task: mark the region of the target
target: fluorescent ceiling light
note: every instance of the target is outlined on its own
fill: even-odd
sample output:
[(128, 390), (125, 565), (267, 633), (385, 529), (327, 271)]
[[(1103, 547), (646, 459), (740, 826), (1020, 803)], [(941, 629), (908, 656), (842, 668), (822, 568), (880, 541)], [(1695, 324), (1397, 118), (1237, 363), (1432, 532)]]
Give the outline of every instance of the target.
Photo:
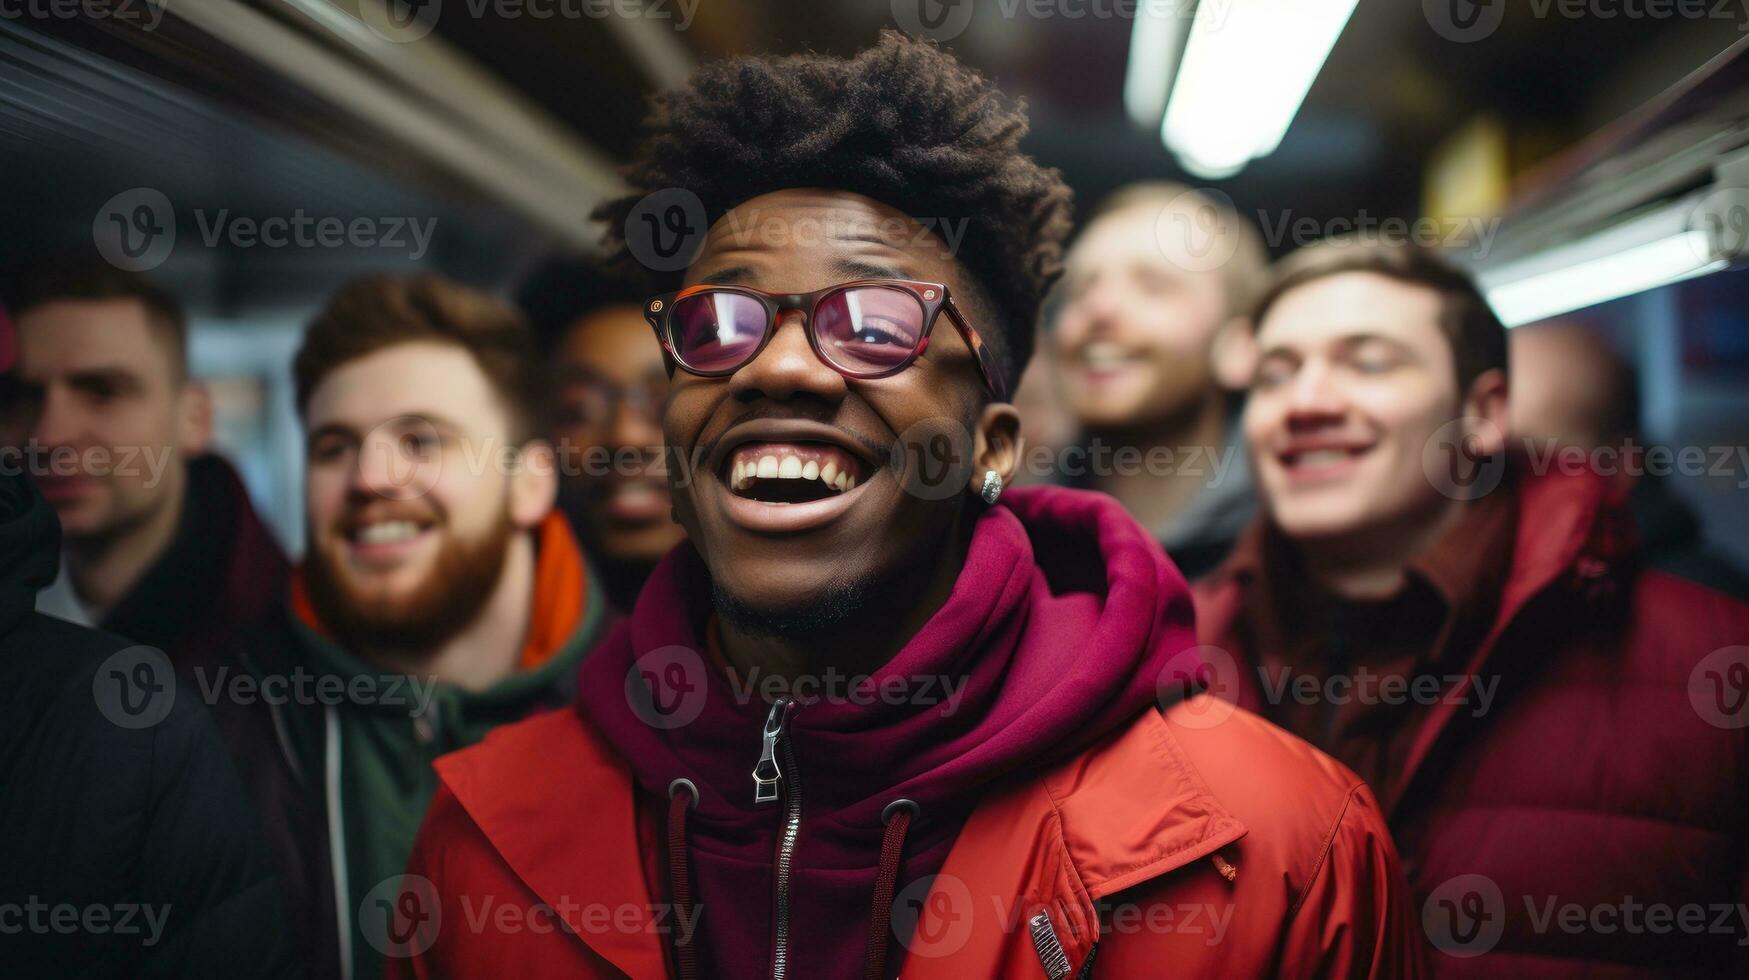
[(1712, 247), (1712, 238), (1705, 229), (1693, 229), (1486, 289), (1487, 298), (1497, 315), (1508, 328), (1532, 323), (1728, 268), (1729, 259), (1717, 256)]
[[(1231, 176), (1251, 161), (1277, 149), (1357, 5), (1358, 0), (1203, 0), (1191, 25), (1182, 63), (1171, 91), (1162, 126), (1162, 139), (1189, 171), (1208, 179)], [(1136, 34), (1144, 29), (1138, 18)]]
[(1166, 4), (1154, 0), (1142, 0), (1136, 6), (1124, 90), (1124, 101), (1127, 114), (1136, 125), (1145, 128), (1156, 127), (1163, 118), (1173, 70), (1179, 59), (1188, 34), (1194, 7), (1192, 0), (1174, 0)]

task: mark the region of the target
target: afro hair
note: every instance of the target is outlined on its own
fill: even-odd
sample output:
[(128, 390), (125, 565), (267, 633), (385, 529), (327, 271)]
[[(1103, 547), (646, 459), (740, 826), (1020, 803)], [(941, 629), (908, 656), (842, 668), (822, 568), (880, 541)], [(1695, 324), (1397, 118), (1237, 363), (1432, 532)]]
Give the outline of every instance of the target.
[(659, 291), (658, 285), (647, 271), (626, 262), (579, 256), (561, 256), (548, 261), (536, 269), (517, 292), (516, 301), (528, 319), (538, 352), (545, 359), (553, 354), (569, 329), (585, 316), (609, 307), (627, 305), (640, 307), (652, 295)]
[(597, 212), (608, 224), (609, 245), (624, 255), (626, 222), (646, 194), (681, 187), (699, 196), (709, 224), (747, 200), (785, 188), (822, 187), (865, 195), (908, 215), (966, 224), (956, 257), (1001, 326), (991, 341), (1011, 391), (1032, 353), (1040, 303), (1060, 270), (1063, 243), (1070, 225), (1071, 194), (1057, 171), (1041, 167), (1019, 148), (1028, 126), (1023, 105), (1006, 99), (988, 80), (928, 43), (888, 30), (874, 46), (848, 59), (808, 54), (777, 58), (735, 58), (703, 66), (685, 88), (656, 96), (626, 176), (631, 192)]

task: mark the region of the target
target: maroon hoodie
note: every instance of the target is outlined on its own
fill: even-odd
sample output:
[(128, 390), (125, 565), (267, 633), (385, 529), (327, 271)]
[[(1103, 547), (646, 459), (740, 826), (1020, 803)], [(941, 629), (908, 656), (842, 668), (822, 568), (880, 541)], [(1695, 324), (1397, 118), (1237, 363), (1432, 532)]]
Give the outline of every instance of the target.
[[(756, 804), (753, 772), (766, 745), (762, 730), (773, 711), (762, 686), (706, 666), (710, 592), (707, 568), (691, 545), (681, 545), (657, 568), (627, 620), (607, 638), (581, 669), (581, 708), (630, 765), (650, 807), (665, 811), (672, 780), (690, 779), (700, 792), (682, 833), (700, 920), (696, 942), (700, 976), (768, 976), (773, 973), (780, 838), (793, 825), (794, 842), (789, 849), (787, 973), (798, 978), (862, 976), (883, 836), (883, 812), (895, 799), (915, 800), (919, 811), (903, 841), (897, 888), (938, 871), (970, 808), (995, 785), (1076, 753), (1162, 699), (1174, 702), (1189, 689), (1198, 669), (1189, 592), (1181, 576), (1149, 534), (1107, 496), (1054, 488), (1016, 489), (978, 518), (964, 568), (945, 604), (901, 651), (850, 697), (797, 698), (773, 753), (784, 774), (778, 800)], [(668, 717), (635, 708), (633, 702), (682, 707)], [(897, 972), (902, 950), (888, 952), (886, 973)]]

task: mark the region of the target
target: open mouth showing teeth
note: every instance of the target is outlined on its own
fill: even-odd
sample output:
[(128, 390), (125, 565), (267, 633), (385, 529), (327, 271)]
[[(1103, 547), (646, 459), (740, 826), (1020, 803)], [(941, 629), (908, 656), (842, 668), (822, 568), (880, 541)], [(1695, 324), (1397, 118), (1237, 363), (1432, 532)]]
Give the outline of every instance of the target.
[(725, 482), (736, 496), (776, 505), (812, 502), (849, 492), (866, 478), (863, 462), (842, 449), (827, 444), (749, 443), (737, 448), (725, 463)]
[(1283, 464), (1292, 467), (1315, 467), (1335, 465), (1360, 455), (1365, 450), (1357, 449), (1329, 448), (1282, 453), (1281, 457)]
[(369, 545), (392, 544), (410, 540), (424, 530), (424, 526), (412, 520), (386, 520), (364, 524), (352, 528), (348, 535), (349, 539), (355, 543)]

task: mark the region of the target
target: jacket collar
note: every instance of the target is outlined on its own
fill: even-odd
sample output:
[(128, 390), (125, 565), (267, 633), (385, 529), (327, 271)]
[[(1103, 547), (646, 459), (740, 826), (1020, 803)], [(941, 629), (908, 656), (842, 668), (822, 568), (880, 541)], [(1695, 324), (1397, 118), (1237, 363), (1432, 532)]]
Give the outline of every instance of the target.
[[(1509, 567), (1495, 603), (1493, 615), (1467, 657), (1444, 664), (1441, 669), (1461, 677), (1452, 691), (1423, 716), (1396, 784), (1380, 794), (1389, 816), (1393, 814), (1434, 746), (1466, 703), (1476, 678), (1487, 668), (1497, 673), (1511, 665), (1496, 660), (1502, 635), (1536, 597), (1567, 582), (1588, 599), (1606, 594), (1630, 560), (1633, 547), (1630, 519), (1604, 479), (1590, 474), (1533, 473), (1523, 457), (1511, 457), (1503, 484), (1494, 492), (1512, 494), (1516, 510)], [(1250, 656), (1236, 679), (1238, 704), (1256, 710), (1263, 708), (1253, 672), (1264, 654), (1254, 624), (1247, 623), (1248, 596), (1258, 588), (1266, 522), (1261, 519), (1250, 528), (1232, 558), (1217, 571), (1198, 613), (1215, 622), (1231, 622)]]
[[(996, 976), (1015, 936), (1028, 934), (1027, 920), (1044, 912), (1069, 961), (1079, 967), (1098, 939), (1097, 901), (1205, 858), (1246, 834), (1245, 827), (1210, 793), (1158, 711), (1146, 710), (1126, 729), (1065, 763), (987, 795), (974, 809), (925, 898), (904, 969), (905, 977)], [(630, 770), (579, 712), (562, 710), (500, 732), (485, 751), (466, 751), (438, 759), (437, 771), (485, 837), (524, 884), (573, 924), (573, 936), (632, 977), (665, 975), (667, 923), (654, 920), (650, 870), (643, 863), (655, 850), (641, 827)], [(590, 929), (577, 906), (584, 888), (595, 905), (636, 910), (637, 928)], [(951, 955), (931, 955), (931, 937), (951, 937)], [(554, 779), (547, 760), (566, 759), (565, 777)], [(588, 845), (579, 843), (579, 820), (588, 823)]]

